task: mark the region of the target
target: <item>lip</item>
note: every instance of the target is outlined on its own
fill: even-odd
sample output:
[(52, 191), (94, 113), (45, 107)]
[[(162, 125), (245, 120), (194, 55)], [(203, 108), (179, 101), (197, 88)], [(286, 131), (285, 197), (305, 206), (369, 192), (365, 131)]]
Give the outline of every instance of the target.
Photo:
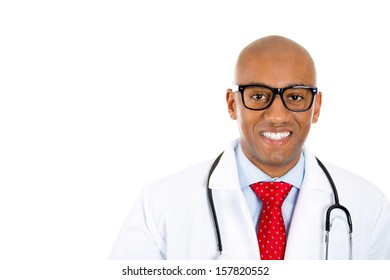
[(290, 140), (292, 133), (290, 130), (277, 130), (279, 131), (271, 130), (265, 130), (260, 132), (260, 136), (263, 141), (272, 145), (283, 145), (287, 143)]

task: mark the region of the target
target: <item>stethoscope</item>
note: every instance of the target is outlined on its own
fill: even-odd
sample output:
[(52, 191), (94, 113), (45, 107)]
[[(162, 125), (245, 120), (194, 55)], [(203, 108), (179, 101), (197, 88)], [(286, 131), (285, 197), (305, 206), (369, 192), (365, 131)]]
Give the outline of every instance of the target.
[[(352, 221), (351, 216), (347, 208), (343, 206), (339, 203), (339, 199), (337, 190), (334, 182), (329, 172), (322, 162), (317, 158), (316, 158), (319, 165), (323, 171), (327, 178), (329, 182), (333, 192), (334, 198), (334, 204), (329, 207), (326, 212), (325, 221), (325, 246), (326, 244), (325, 260), (328, 260), (329, 248), (329, 236), (331, 228), (331, 212), (335, 209), (339, 209), (345, 213), (347, 220), (349, 228), (349, 259), (352, 260)], [(207, 183), (208, 195), (209, 203), (211, 208), (216, 234), (219, 259), (228, 258), (223, 253), (222, 239), (219, 227), (218, 220), (214, 203), (213, 197), (212, 190), (209, 185), (211, 176), (213, 172), (218, 164), (223, 154), (223, 151), (215, 160), (212, 165), (209, 172), (208, 177)]]

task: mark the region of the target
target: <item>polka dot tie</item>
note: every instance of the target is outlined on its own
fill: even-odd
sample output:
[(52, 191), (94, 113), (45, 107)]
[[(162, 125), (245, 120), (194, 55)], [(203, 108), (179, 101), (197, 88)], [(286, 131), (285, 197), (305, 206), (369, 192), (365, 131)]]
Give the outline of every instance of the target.
[(261, 260), (283, 260), (286, 246), (286, 232), (281, 207), (285, 199), (292, 187), (292, 185), (284, 182), (258, 182), (250, 186), (263, 203), (263, 208), (260, 217), (257, 235)]

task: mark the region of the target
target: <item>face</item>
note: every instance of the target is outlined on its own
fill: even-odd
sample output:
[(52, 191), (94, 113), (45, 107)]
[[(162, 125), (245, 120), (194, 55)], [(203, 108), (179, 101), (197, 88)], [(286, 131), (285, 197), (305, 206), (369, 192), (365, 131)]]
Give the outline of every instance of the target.
[[(242, 148), (247, 157), (259, 168), (271, 177), (279, 177), (285, 174), (298, 162), (303, 146), (310, 130), (311, 124), (317, 122), (319, 116), (321, 104), (321, 93), (317, 94), (311, 108), (304, 112), (293, 112), (285, 108), (279, 96), (276, 96), (271, 106), (265, 110), (257, 111), (246, 109), (242, 102), (241, 94), (228, 89), (226, 97), (229, 113), (232, 119), (237, 120)], [(236, 84), (245, 84), (260, 83), (277, 88), (281, 88), (291, 85), (302, 85), (315, 86), (315, 71), (310, 59), (304, 55), (291, 52), (279, 56), (269, 55), (250, 54), (242, 58), (237, 65), (236, 74)]]

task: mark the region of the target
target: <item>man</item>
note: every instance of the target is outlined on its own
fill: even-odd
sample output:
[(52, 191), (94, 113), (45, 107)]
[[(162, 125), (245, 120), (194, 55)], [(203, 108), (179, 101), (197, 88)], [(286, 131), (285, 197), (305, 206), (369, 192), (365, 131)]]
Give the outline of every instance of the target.
[[(316, 159), (304, 145), (312, 123), (317, 122), (320, 114), (322, 94), (317, 90), (315, 65), (309, 53), (300, 45), (284, 37), (270, 36), (258, 40), (247, 46), (238, 57), (235, 72), (235, 88), (227, 90), (226, 97), (228, 110), (231, 118), (237, 120), (240, 137), (228, 147), (214, 167), (208, 183), (208, 178), (213, 161), (200, 164), (147, 186), (143, 191), (125, 223), (111, 254), (112, 259), (214, 259), (219, 257), (235, 259), (322, 259), (326, 258), (343, 259), (390, 259), (390, 210), (388, 201), (372, 184), (355, 175), (331, 165), (326, 166), (336, 185), (340, 201), (352, 218), (353, 227), (351, 247), (347, 214), (338, 207), (330, 213), (331, 228), (328, 245), (325, 244), (325, 216), (328, 208), (335, 203), (335, 196), (329, 181)], [(215, 207), (216, 224), (213, 218), (211, 203)], [(211, 190), (212, 202), (208, 200), (208, 185)]]

